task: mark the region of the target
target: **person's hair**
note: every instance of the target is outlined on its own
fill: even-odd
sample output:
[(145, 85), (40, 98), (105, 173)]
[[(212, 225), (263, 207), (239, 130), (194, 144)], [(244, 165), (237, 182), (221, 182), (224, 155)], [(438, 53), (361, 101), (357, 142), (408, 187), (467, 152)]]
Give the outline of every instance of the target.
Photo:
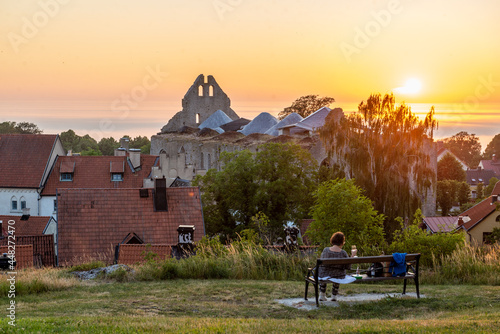
[(332, 236), (330, 240), (331, 245), (343, 246), (341, 245), (343, 245), (345, 241), (345, 237), (343, 233), (341, 232), (335, 232)]

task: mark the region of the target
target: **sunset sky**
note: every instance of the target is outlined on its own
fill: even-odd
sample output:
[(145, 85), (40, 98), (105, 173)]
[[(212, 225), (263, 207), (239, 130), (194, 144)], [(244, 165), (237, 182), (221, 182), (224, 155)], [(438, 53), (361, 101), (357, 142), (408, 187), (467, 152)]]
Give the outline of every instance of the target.
[[(415, 112), (426, 112), (434, 104), (440, 127), (436, 137), (447, 137), (463, 130), (478, 135), (484, 148), (494, 135), (500, 133), (500, 39), (500, 1), (431, 0), (370, 1), (366, 0), (149, 0), (143, 1), (119, 0), (40, 0), (34, 1), (0, 0), (0, 121), (35, 122), (46, 133), (59, 133), (71, 128), (81, 135), (88, 133), (95, 138), (145, 135), (151, 137), (181, 108), (181, 98), (199, 74), (212, 75), (231, 99), (233, 108), (241, 117), (252, 118), (264, 110), (275, 115), (301, 95), (314, 94), (335, 97), (335, 106), (351, 112), (372, 93), (394, 91), (398, 102), (407, 101)], [(136, 95), (125, 108), (117, 108), (125, 96)]]

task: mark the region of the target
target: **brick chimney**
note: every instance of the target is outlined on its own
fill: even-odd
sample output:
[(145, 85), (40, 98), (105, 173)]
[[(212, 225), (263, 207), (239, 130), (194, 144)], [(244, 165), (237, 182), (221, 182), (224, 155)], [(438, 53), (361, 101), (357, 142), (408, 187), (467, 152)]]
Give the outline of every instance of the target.
[(492, 161), (496, 163), (497, 161), (497, 159), (496, 154), (492, 154)]

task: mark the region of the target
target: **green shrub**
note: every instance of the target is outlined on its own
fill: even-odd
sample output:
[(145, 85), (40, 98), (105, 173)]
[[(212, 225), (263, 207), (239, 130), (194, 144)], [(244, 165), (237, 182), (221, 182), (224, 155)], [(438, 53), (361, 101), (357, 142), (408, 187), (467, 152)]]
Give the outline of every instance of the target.
[(450, 233), (437, 233), (431, 234), (419, 227), (422, 217), (420, 209), (417, 209), (414, 220), (410, 226), (405, 227), (401, 218), (399, 218), (401, 225), (401, 230), (395, 233), (393, 241), (389, 247), (389, 252), (417, 253), (421, 253), (420, 264), (427, 266), (431, 266), (433, 263), (433, 256), (446, 256), (451, 254), (456, 250), (459, 245), (463, 244), (465, 237), (462, 232)]
[(129, 274), (127, 270), (122, 267), (121, 267), (110, 273), (105, 275), (105, 278), (110, 280), (114, 280), (118, 282), (125, 282), (129, 280)]
[(98, 268), (105, 267), (106, 267), (106, 265), (103, 261), (99, 261), (95, 260), (90, 262), (89, 262), (74, 266), (70, 267), (69, 270), (69, 271), (73, 272), (74, 271), (87, 271)]

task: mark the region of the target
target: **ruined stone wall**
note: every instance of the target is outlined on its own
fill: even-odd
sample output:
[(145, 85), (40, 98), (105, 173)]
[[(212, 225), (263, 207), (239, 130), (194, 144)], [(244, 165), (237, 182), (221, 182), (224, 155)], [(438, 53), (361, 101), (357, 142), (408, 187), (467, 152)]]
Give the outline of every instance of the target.
[(161, 133), (173, 132), (177, 131), (184, 126), (192, 127), (196, 128), (211, 115), (218, 110), (221, 110), (234, 121), (240, 117), (231, 109), (231, 102), (227, 95), (223, 91), (215, 80), (213, 76), (209, 75), (206, 82), (203, 74), (200, 74), (187, 92), (182, 100), (182, 111), (176, 113), (162, 129)]

